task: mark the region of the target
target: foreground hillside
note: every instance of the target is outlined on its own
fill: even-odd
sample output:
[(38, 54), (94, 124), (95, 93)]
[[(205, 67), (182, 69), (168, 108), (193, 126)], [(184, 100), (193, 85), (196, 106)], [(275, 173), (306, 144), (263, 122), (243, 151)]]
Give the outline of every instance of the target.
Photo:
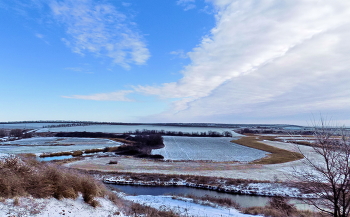
[(65, 168), (52, 164), (39, 162), (30, 157), (19, 157), (11, 155), (1, 155), (0, 160), (0, 216), (6, 216), (11, 217), (18, 216), (41, 217), (48, 216), (52, 217), (61, 216), (102, 216), (147, 216), (151, 217), (202, 216), (248, 217), (252, 215), (241, 214), (235, 208), (224, 207), (213, 204), (202, 204), (190, 199), (173, 198), (170, 196), (150, 196), (146, 197), (138, 196), (127, 196), (120, 193), (110, 191), (101, 183), (86, 174), (79, 173), (72, 169)]

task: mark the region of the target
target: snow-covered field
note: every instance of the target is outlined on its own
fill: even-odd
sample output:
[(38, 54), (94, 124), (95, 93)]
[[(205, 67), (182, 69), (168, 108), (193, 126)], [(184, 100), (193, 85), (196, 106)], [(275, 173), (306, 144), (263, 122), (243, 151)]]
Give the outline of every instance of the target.
[(109, 147), (121, 145), (123, 143), (113, 141), (108, 139), (85, 138), (63, 137), (34, 137), (32, 138), (24, 139), (1, 143), (0, 148), (0, 153), (9, 153), (13, 154), (22, 153), (37, 153), (52, 152), (71, 151), (88, 149)]
[(247, 162), (262, 158), (266, 156), (267, 152), (243, 146), (230, 142), (233, 138), (221, 137), (188, 137), (168, 136), (164, 136), (164, 141), (165, 147), (161, 149), (153, 150), (151, 154), (160, 154), (164, 156), (165, 160), (203, 160), (220, 162), (229, 161), (243, 161)]

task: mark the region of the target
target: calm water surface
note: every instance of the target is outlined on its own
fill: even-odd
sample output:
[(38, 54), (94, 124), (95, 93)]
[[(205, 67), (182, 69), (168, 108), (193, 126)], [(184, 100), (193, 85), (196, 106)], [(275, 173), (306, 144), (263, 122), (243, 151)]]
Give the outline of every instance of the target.
[[(248, 207), (259, 206), (265, 206), (269, 201), (271, 197), (261, 196), (244, 195), (232, 194), (203, 189), (194, 188), (183, 186), (149, 186), (127, 185), (123, 185), (107, 184), (110, 186), (127, 194), (132, 195), (151, 195), (155, 196), (164, 195), (182, 195), (189, 194), (197, 196), (203, 196), (208, 195), (212, 197), (223, 198), (228, 198), (234, 201), (244, 208)], [(309, 210), (313, 208), (305, 204), (300, 200), (292, 199), (290, 202), (296, 205), (297, 209)]]

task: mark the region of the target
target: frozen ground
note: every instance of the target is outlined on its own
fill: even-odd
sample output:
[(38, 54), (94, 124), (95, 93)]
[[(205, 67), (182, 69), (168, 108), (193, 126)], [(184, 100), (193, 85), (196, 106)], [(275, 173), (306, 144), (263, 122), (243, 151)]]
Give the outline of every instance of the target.
[[(218, 206), (212, 207), (213, 206), (204, 205), (193, 203), (193, 199), (186, 199), (182, 200), (174, 199), (170, 196), (160, 196), (142, 195), (137, 196), (126, 196), (125, 199), (131, 200), (138, 203), (147, 205), (157, 209), (171, 209), (183, 215), (188, 216), (212, 217), (250, 217), (254, 216), (241, 213), (235, 209), (231, 208), (226, 208)], [(257, 217), (256, 215), (253, 217)]]
[[(73, 217), (97, 217), (128, 216), (119, 211), (122, 210), (110, 201), (103, 198), (99, 198), (95, 199), (101, 204), (101, 206), (94, 208), (86, 204), (80, 196), (77, 200), (67, 199), (58, 200), (53, 198), (45, 199), (36, 199), (28, 197), (30, 198), (18, 198), (18, 202), (16, 205), (14, 199), (10, 199), (0, 202), (0, 216), (15, 216), (38, 217), (60, 217), (64, 216)], [(239, 213), (238, 210), (225, 208), (217, 206), (215, 207), (197, 204), (190, 199), (186, 200), (181, 200), (173, 199), (169, 196), (154, 196), (145, 195), (141, 196), (124, 196), (124, 199), (133, 201), (142, 204), (148, 205), (157, 209), (172, 209), (177, 211), (182, 214), (189, 214), (185, 216), (202, 217), (250, 217), (253, 215), (247, 215)]]
[[(205, 176), (230, 178), (274, 181), (276, 179), (283, 181), (289, 181), (293, 179), (289, 174), (293, 172), (293, 168), (298, 169), (304, 168), (304, 159), (287, 163), (267, 165), (259, 165), (243, 163), (206, 162), (191, 161), (187, 162), (156, 161), (150, 160), (127, 157), (108, 157), (88, 160), (88, 159), (67, 164), (67, 166), (77, 168), (107, 171), (132, 172), (135, 173), (152, 173), (175, 174), (181, 174)], [(288, 143), (269, 141), (264, 141), (266, 144), (280, 148), (293, 151), (299, 151), (296, 145)], [(315, 153), (311, 147), (305, 146), (299, 146), (301, 151), (315, 161), (320, 161), (319, 156)], [(112, 165), (108, 165), (109, 160), (117, 160), (119, 164)]]
[(32, 138), (22, 139), (13, 141), (5, 142), (1, 143), (4, 145), (16, 145), (14, 144), (23, 145), (43, 146), (62, 145), (72, 144), (77, 145), (102, 145), (112, 143), (118, 143), (116, 142), (108, 139), (92, 138), (87, 138), (67, 137), (34, 137)]
[(13, 154), (20, 153), (37, 153), (52, 152), (71, 151), (89, 149), (97, 148), (101, 148), (120, 145), (123, 143), (113, 141), (108, 139), (85, 138), (63, 137), (34, 137), (32, 138), (24, 139), (1, 143), (0, 148), (0, 153), (9, 153)]
[(222, 162), (227, 161), (235, 161), (248, 162), (256, 160), (264, 157), (269, 153), (267, 152), (243, 146), (230, 142), (233, 138), (221, 137), (190, 137), (168, 136), (163, 136), (165, 147), (161, 149), (152, 150), (152, 154), (159, 154), (163, 155), (165, 160), (202, 160)]
[(84, 202), (82, 197), (77, 198), (79, 199), (74, 200), (70, 199), (66, 199), (58, 200), (53, 198), (47, 199), (21, 198), (19, 198), (19, 205), (14, 205), (14, 199), (8, 199), (3, 202), (0, 202), (0, 216), (15, 216), (38, 217), (60, 217), (64, 216), (75, 217), (97, 217), (120, 216), (126, 216), (121, 213), (119, 208), (110, 201), (103, 198), (97, 198), (97, 200), (101, 205), (100, 207), (94, 208)]

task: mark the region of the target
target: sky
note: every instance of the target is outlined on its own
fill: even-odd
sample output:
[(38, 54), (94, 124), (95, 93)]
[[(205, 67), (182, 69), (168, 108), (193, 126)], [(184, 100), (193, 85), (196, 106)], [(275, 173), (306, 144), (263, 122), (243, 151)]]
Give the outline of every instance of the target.
[(350, 125), (350, 1), (338, 0), (156, 0), (149, 1), (130, 0), (1, 0), (0, 8), (0, 121), (43, 120), (67, 120), (158, 123), (157, 122), (239, 123), (294, 124), (305, 125), (321, 116), (327, 118), (340, 125)]

